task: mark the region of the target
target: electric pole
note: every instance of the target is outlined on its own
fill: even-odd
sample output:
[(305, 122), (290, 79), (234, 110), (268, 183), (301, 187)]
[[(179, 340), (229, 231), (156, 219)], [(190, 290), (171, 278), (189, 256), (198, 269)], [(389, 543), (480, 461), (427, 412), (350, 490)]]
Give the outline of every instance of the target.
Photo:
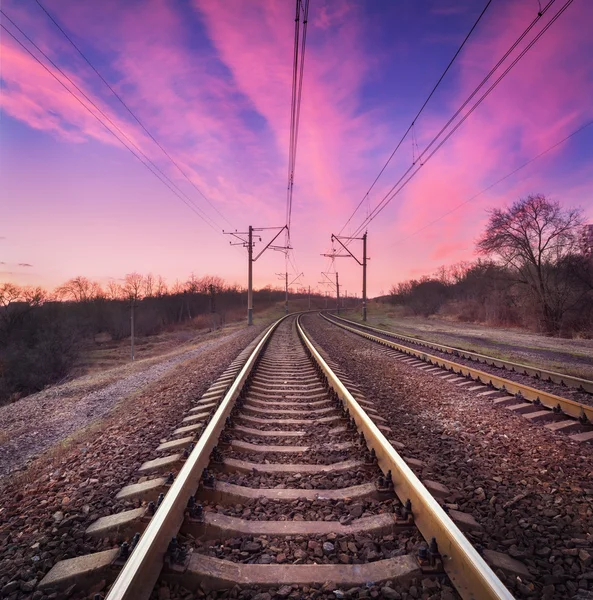
[(213, 284), (209, 284), (210, 299), (209, 297), (210, 303), (210, 311), (211, 313), (215, 313), (215, 289)]
[(132, 297), (131, 302), (131, 358), (133, 362), (135, 359), (135, 332), (134, 313), (134, 309), (135, 301)]
[[(342, 255), (335, 254), (325, 255), (334, 258), (342, 257), (347, 258), (353, 258), (363, 269), (362, 294), (362, 317), (363, 321), (367, 321), (367, 262), (369, 258), (367, 255), (367, 233), (366, 231), (362, 237), (337, 236), (333, 234), (331, 236), (331, 242), (337, 241), (348, 254)], [(363, 254), (362, 261), (357, 258), (341, 240), (353, 241), (354, 240), (361, 240), (363, 247)]]
[[(335, 272), (335, 284), (329, 276), (331, 273), (322, 272), (321, 274), (326, 279), (317, 283), (324, 285), (328, 285), (332, 287), (335, 287), (336, 291), (336, 298), (338, 314), (339, 314), (339, 283), (338, 272)], [(327, 310), (328, 296), (328, 292), (326, 292), (326, 298), (325, 307)]]
[[(231, 245), (241, 245), (248, 248), (248, 297), (247, 301), (248, 321), (248, 326), (253, 325), (253, 263), (269, 248), (273, 250), (286, 251), (291, 248), (284, 246), (280, 247), (271, 245), (288, 226), (278, 227), (255, 228), (250, 225), (247, 232), (223, 232), (224, 234), (233, 236), (241, 241), (238, 242), (230, 242)], [(254, 232), (259, 232), (272, 229), (280, 229), (269, 243), (253, 258), (253, 249), (255, 244), (254, 239)], [(261, 236), (255, 236), (255, 237), (261, 242)], [(247, 236), (246, 240), (243, 236)]]
[(362, 313), (363, 321), (366, 322), (367, 320), (367, 233), (366, 230), (362, 238), (363, 242), (363, 277), (362, 300)]
[(302, 272), (299, 274), (289, 283), (288, 278), (288, 272), (283, 273), (275, 273), (280, 279), (284, 279), (285, 285), (285, 314), (288, 314), (288, 293), (289, 287), (293, 285), (300, 277), (304, 275)]
[(248, 318), (248, 326), (253, 326), (253, 291), (252, 286), (253, 264), (253, 227), (250, 225), (248, 228), (248, 294), (247, 304)]
[(311, 310), (311, 288), (309, 284), (308, 293), (308, 309)]

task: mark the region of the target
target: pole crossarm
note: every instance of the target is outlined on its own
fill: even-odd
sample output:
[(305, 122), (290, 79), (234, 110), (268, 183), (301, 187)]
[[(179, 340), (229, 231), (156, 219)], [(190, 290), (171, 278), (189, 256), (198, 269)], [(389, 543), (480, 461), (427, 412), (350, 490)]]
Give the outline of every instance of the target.
[(363, 240), (363, 238), (353, 237), (337, 236), (332, 233), (331, 240), (333, 241), (337, 241), (344, 249), (349, 255), (334, 255), (336, 257), (347, 257), (349, 256), (355, 259), (357, 263), (361, 266), (363, 266), (363, 262), (358, 259), (347, 247), (347, 246), (342, 243), (341, 239), (350, 240)]
[[(250, 327), (253, 323), (253, 263), (268, 249), (278, 250), (286, 252), (290, 249), (288, 245), (282, 247), (273, 245), (273, 243), (283, 231), (287, 229), (287, 225), (280, 227), (268, 227), (256, 228), (249, 226), (248, 232), (227, 232), (223, 231), (223, 234), (230, 235), (239, 240), (238, 242), (228, 242), (232, 245), (241, 245), (247, 248), (248, 256), (248, 296), (247, 301), (248, 323)], [(254, 236), (254, 232), (258, 232), (278, 229), (276, 234), (264, 248), (253, 258), (253, 249), (255, 245), (254, 238), (255, 236), (261, 243), (262, 239), (259, 235)], [(247, 236), (246, 240), (243, 236)]]
[(332, 286), (334, 288), (336, 288), (335, 282), (331, 279), (330, 278), (328, 274), (324, 272), (320, 273), (325, 277), (327, 281), (322, 281), (317, 283), (328, 285), (328, 284)]
[[(250, 232), (231, 232), (223, 231), (224, 236), (225, 235), (231, 235), (241, 241), (239, 242), (234, 243), (229, 241), (230, 245), (242, 245), (247, 246), (249, 242), (248, 239), (246, 239), (240, 236), (248, 236)], [(260, 243), (262, 238), (258, 236)]]
[(290, 286), (294, 284), (301, 276), (304, 276), (304, 273), (302, 272), (296, 276), (291, 282), (289, 282), (288, 286)]
[[(269, 248), (271, 247), (276, 250), (284, 249), (285, 250), (289, 248), (285, 247), (272, 247), (272, 244), (287, 227), (286, 225), (282, 226), (277, 233), (272, 239), (252, 260), (254, 262)], [(255, 231), (260, 231), (264, 228), (260, 229), (255, 229)], [(268, 229), (276, 229), (274, 228), (265, 228)]]

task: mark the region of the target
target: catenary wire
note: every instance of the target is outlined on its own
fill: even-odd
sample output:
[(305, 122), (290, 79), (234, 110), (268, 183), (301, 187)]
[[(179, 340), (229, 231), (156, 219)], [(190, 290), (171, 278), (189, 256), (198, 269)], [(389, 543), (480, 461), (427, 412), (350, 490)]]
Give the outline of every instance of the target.
[[(570, 5), (575, 0), (568, 0), (563, 6), (536, 36), (521, 52), (497, 79), (475, 103), (463, 117), (430, 154), (423, 160), (418, 168), (406, 179), (405, 178), (413, 169), (415, 165), (411, 165), (385, 195), (369, 216), (357, 229), (355, 235), (367, 226), (391, 201), (411, 180), (426, 164), (446, 142), (481, 103), (498, 85), (502, 80), (534, 45)], [(438, 139), (443, 133), (447, 126), (444, 126), (423, 151), (419, 158), (421, 159), (428, 150)], [(555, 0), (551, 0), (544, 9), (544, 12), (553, 4)], [(471, 96), (475, 96), (475, 89)], [(479, 87), (483, 86), (482, 82)], [(463, 106), (467, 105), (466, 101)]]
[[(302, 94), (306, 42), (309, 4), (309, 0), (296, 0), (295, 29), (292, 83), (290, 131), (287, 192), (286, 213), (286, 223), (287, 229), (285, 239), (287, 249), (290, 245), (291, 221), (294, 183), (300, 114)], [(300, 32), (300, 22), (301, 10), (303, 14), (302, 36)]]
[(401, 244), (410, 239), (417, 234), (436, 223), (440, 221), (463, 206), (471, 202), (494, 187), (501, 183), (540, 158), (550, 152), (564, 143), (593, 124), (593, 120), (591, 120), (569, 134), (551, 146), (547, 148), (502, 177), (498, 179), (471, 197), (457, 205), (430, 222), (416, 230), (401, 240), (391, 245), (393, 246)]
[(102, 110), (97, 105), (43, 50), (5, 13), (1, 8), (0, 13), (19, 31), (40, 54), (44, 56), (47, 61), (94, 107), (137, 151), (142, 157), (172, 185), (181, 194), (199, 211), (202, 217), (210, 222), (215, 228), (219, 227), (217, 223), (199, 207), (195, 205), (191, 199), (160, 169), (116, 123)]
[[(82, 107), (86, 110), (138, 160), (166, 186), (212, 229), (217, 232), (221, 232), (205, 216), (199, 212), (199, 209), (189, 202), (180, 194), (159, 174), (159, 169), (155, 170), (151, 167), (151, 163), (144, 160), (129, 146), (96, 114), (69, 88), (36, 56), (7, 28), (4, 24), (0, 23), (0, 27), (7, 33), (37, 62), (69, 93), (80, 103)], [(0, 12), (12, 23), (12, 22), (0, 8)], [(42, 52), (45, 57), (46, 55)]]
[(413, 127), (444, 78), (467, 42), (473, 32), (491, 4), (492, 0), (489, 0), (475, 22), (436, 83), (404, 133), (389, 157), (367, 191), (346, 222), (339, 232), (340, 236), (364, 202), (368, 198), (370, 193), (390, 163), (410, 131)]
[(141, 121), (109, 83), (75, 43), (64, 29), (60, 25), (57, 21), (41, 3), (39, 0), (35, 0), (38, 5), (55, 25), (79, 54), (97, 75), (127, 111), (150, 138), (184, 177), (204, 199), (218, 214), (224, 221), (231, 225), (227, 218), (221, 212), (192, 180)]

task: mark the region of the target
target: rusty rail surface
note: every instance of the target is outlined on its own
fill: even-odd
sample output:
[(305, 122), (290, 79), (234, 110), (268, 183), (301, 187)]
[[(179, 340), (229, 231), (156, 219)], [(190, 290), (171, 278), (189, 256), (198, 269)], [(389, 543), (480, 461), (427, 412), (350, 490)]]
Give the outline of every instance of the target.
[(188, 500), (198, 487), (203, 470), (209, 464), (211, 451), (217, 444), (219, 436), (242, 388), (257, 360), (277, 326), (287, 317), (283, 317), (269, 327), (232, 384), (166, 495), (159, 509), (154, 516), (116, 579), (105, 600), (133, 600), (148, 599), (154, 587), (162, 568), (166, 551), (171, 538), (176, 535), (182, 524)]
[(563, 385), (593, 394), (593, 381), (577, 377), (506, 360), (501, 359), (451, 346), (441, 344), (420, 338), (405, 335), (400, 333), (382, 329), (364, 324), (332, 314), (331, 317), (344, 323), (404, 341), (464, 358), (481, 363), (505, 369), (509, 371), (531, 376), (538, 379)]
[(402, 502), (411, 501), (414, 522), (426, 540), (436, 539), (443, 561), (444, 569), (462, 598), (478, 600), (503, 599), (511, 600), (513, 597), (507, 589), (410, 468), (329, 366), (306, 335), (299, 317), (297, 321), (297, 327), (303, 341), (314, 359), (322, 370), (329, 384), (355, 422), (357, 427), (365, 436), (368, 446), (374, 450), (381, 470), (386, 474), (391, 471), (396, 494)]
[(515, 395), (523, 400), (536, 403), (557, 412), (561, 412), (568, 416), (593, 423), (593, 406), (584, 404), (522, 384), (446, 359), (432, 355), (416, 349), (390, 341), (337, 321), (322, 314), (323, 318), (334, 325), (371, 340), (377, 343), (397, 350), (465, 377), (470, 377), (478, 382), (491, 386), (496, 389)]

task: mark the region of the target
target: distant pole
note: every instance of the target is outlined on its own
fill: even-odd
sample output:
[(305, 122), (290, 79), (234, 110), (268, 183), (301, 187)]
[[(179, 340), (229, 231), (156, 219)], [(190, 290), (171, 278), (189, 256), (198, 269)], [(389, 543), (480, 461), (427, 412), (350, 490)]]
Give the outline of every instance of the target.
[[(255, 228), (249, 224), (248, 232), (228, 231), (230, 232), (223, 231), (224, 234), (233, 236), (238, 242), (230, 242), (231, 245), (240, 245), (248, 248), (248, 283), (247, 298), (248, 326), (253, 325), (253, 263), (268, 249), (285, 251), (291, 248), (277, 246), (273, 245), (275, 241), (284, 230), (287, 229), (287, 225), (277, 228), (273, 227), (259, 228)], [(253, 233), (262, 231), (265, 229), (278, 229), (277, 233), (265, 247), (253, 258), (253, 251), (254, 246), (253, 237)], [(261, 236), (256, 236), (260, 243), (262, 240)], [(244, 236), (248, 236), (246, 240)]]
[(325, 309), (329, 308), (328, 307), (328, 293), (326, 290), (325, 297)]
[(253, 326), (253, 291), (252, 286), (253, 258), (252, 260), (253, 252), (253, 228), (250, 224), (248, 231), (248, 326)]
[(286, 270), (285, 275), (285, 314), (288, 314), (288, 273)]
[(134, 299), (132, 299), (131, 302), (131, 358), (133, 362), (135, 359), (135, 353), (134, 336), (135, 332), (134, 313)]
[(211, 313), (215, 313), (215, 294), (214, 285), (210, 283), (209, 287), (210, 295), (210, 311)]
[(367, 232), (365, 232), (363, 236), (363, 271), (362, 308), (362, 320), (366, 322), (367, 320), (367, 260)]
[(308, 309), (311, 310), (311, 289), (309, 285), (308, 294)]
[(336, 270), (336, 291), (337, 313), (339, 316), (340, 312), (340, 301), (339, 284), (338, 273)]

